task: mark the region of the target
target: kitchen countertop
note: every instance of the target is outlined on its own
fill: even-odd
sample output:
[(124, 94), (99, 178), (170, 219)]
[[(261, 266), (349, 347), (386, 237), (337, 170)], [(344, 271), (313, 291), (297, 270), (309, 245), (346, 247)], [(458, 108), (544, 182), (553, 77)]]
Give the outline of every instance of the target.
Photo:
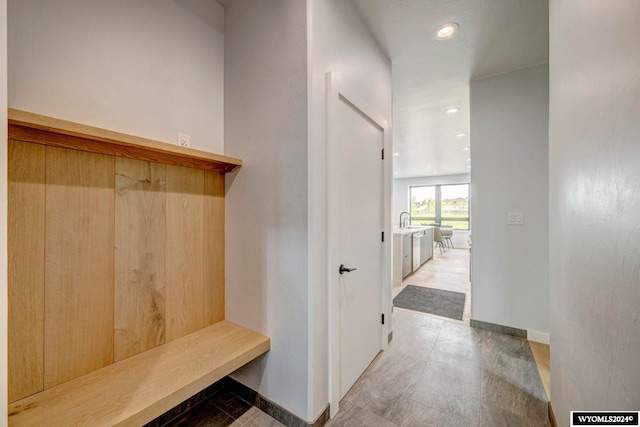
[(421, 231), (434, 228), (433, 226), (413, 226), (411, 227), (402, 227), (404, 228), (394, 227), (393, 229), (393, 233), (395, 234), (399, 234), (403, 235), (412, 234)]

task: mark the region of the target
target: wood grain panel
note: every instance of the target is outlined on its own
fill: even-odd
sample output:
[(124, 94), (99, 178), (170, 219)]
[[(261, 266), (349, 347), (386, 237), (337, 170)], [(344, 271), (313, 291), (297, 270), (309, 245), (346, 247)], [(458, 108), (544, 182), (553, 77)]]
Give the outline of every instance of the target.
[(224, 292), (224, 264), (225, 208), (224, 201), (225, 193), (224, 173), (205, 172), (204, 227), (203, 233), (204, 237), (204, 319), (205, 327), (225, 319)]
[(44, 273), (45, 201), (45, 146), (14, 141), (9, 141), (8, 152), (8, 247), (8, 351), (9, 374), (8, 383), (9, 403), (42, 390), (44, 386)]
[(150, 350), (17, 402), (9, 406), (9, 425), (14, 426), (130, 426), (143, 425), (269, 350), (270, 346), (269, 338), (229, 322), (223, 321), (182, 338)]
[(164, 343), (165, 323), (164, 291), (165, 281), (165, 166), (161, 164), (117, 157), (115, 166), (116, 170), (115, 229), (115, 260), (114, 361), (118, 361), (155, 347)]
[(179, 146), (76, 123), (23, 111), (12, 109), (8, 109), (9, 135), (11, 139), (105, 154), (191, 167), (217, 171), (230, 172), (240, 167), (243, 162), (239, 159)]
[(538, 371), (546, 393), (548, 400), (550, 401), (550, 345), (529, 341), (530, 346), (534, 357)]
[(86, 138), (55, 133), (16, 125), (9, 125), (9, 130), (11, 137), (17, 140), (64, 148), (128, 158), (153, 161), (162, 163), (216, 171), (230, 171), (240, 167), (237, 165), (229, 165), (218, 162), (173, 152), (155, 151), (135, 146), (115, 144), (105, 144), (104, 142)]
[(167, 166), (166, 173), (166, 241), (167, 245), (166, 260), (165, 314), (166, 322), (165, 340), (168, 342), (204, 327), (203, 299), (204, 295), (203, 238), (204, 206), (204, 171), (176, 166)]
[(113, 357), (114, 227), (114, 157), (51, 147), (46, 147), (46, 217), (45, 266), (46, 270), (45, 287), (45, 388), (51, 387), (112, 363)]

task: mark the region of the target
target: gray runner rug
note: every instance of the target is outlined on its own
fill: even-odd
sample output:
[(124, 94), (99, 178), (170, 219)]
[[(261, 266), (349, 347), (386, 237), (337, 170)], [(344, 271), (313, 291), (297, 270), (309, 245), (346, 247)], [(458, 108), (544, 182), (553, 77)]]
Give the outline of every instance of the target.
[(463, 319), (464, 308), (465, 304), (465, 294), (463, 293), (423, 287), (411, 285), (407, 285), (393, 300), (394, 306), (450, 318), (459, 320)]

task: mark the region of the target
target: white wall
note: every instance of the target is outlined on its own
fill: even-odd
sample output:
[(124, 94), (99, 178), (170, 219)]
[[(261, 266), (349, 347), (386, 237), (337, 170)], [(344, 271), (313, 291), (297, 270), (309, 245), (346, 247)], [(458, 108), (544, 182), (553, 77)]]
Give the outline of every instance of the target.
[(352, 2), (340, 0), (308, 0), (310, 23), (308, 31), (310, 47), (309, 56), (309, 151), (308, 155), (309, 187), (308, 223), (309, 227), (309, 337), (310, 395), (307, 419), (312, 420), (323, 410), (328, 401), (328, 314), (327, 240), (326, 236), (327, 184), (325, 72), (331, 71), (362, 101), (385, 118), (391, 124), (392, 102), (391, 66), (371, 35)]
[(8, 319), (7, 306), (8, 297), (7, 284), (7, 204), (7, 117), (6, 113), (7, 105), (7, 31), (6, 0), (0, 0), (0, 123), (4, 124), (0, 126), (0, 345), (0, 426), (7, 426), (7, 407), (8, 397), (7, 386), (8, 382), (7, 377), (7, 323)]
[(272, 338), (272, 349), (263, 361), (253, 364), (236, 374), (236, 378), (302, 418), (312, 422), (328, 404), (328, 339), (326, 202), (327, 180), (325, 112), (325, 72), (334, 70), (345, 84), (391, 121), (391, 72), (389, 63), (377, 46), (351, 2), (332, 0), (310, 0), (306, 3), (295, 0), (281, 0), (261, 3), (237, 0), (225, 8), (225, 153), (243, 158), (245, 164), (227, 189), (227, 227), (226, 298), (227, 318), (268, 335)]
[[(470, 174), (457, 174), (455, 175), (429, 176), (421, 177), (399, 178), (393, 179), (393, 212), (392, 216), (393, 226), (396, 227), (399, 225), (399, 217), (402, 212), (409, 211), (409, 187), (423, 185), (455, 184), (470, 183)], [(468, 248), (469, 231), (461, 230), (455, 230), (452, 242), (455, 248)]]
[[(544, 64), (471, 82), (470, 91), (471, 119), (471, 144), (473, 163), (471, 186), (471, 212), (473, 224), (472, 269), (473, 286), (472, 319), (544, 333), (549, 333), (549, 303), (548, 152), (548, 65)], [(507, 225), (507, 214), (512, 211), (524, 213), (524, 226)]]
[(244, 165), (236, 175), (227, 175), (226, 218), (226, 319), (271, 337), (272, 348), (264, 358), (249, 365), (236, 374), (235, 378), (303, 419), (307, 419), (308, 377), (308, 245), (307, 86), (307, 10), (305, 2), (297, 0), (271, 0), (267, 1), (235, 0), (225, 7), (225, 153), (243, 159)]
[(550, 1), (550, 168), (551, 328), (552, 335), (551, 372), (552, 406), (560, 426), (569, 426), (569, 410), (638, 410), (640, 406), (640, 260), (640, 90), (640, 2), (629, 0), (606, 2), (591, 0)]
[(219, 153), (223, 153), (223, 78), (224, 10), (216, 1), (196, 0), (56, 0), (9, 0), (8, 10), (9, 72), (9, 107), (20, 109), (175, 144), (178, 132), (190, 135), (192, 148)]

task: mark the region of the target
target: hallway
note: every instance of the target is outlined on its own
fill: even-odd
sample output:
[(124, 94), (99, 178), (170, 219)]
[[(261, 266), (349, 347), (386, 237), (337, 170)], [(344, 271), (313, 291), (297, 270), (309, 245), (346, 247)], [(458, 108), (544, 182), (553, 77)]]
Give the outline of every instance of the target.
[[(424, 264), (415, 272), (404, 279), (401, 286), (393, 286), (393, 295), (394, 299), (407, 285), (413, 285), (464, 293), (466, 298), (464, 312), (462, 321), (448, 318), (441, 318), (454, 322), (468, 326), (470, 323), (471, 289), (469, 278), (469, 248), (463, 249), (459, 248), (446, 251), (441, 254), (439, 250), (434, 249), (434, 253), (433, 258)], [(429, 316), (440, 317), (434, 315)]]
[[(468, 280), (469, 252), (463, 248), (442, 253), (436, 252), (433, 259), (403, 281), (403, 285), (393, 288), (394, 297), (408, 284), (464, 292), (467, 296), (463, 322), (394, 307), (393, 320), (393, 338), (387, 350), (380, 353), (344, 398), (337, 417), (325, 424), (330, 427), (351, 426), (383, 427), (476, 426), (500, 427), (505, 426), (548, 426), (547, 397), (532, 351), (532, 346), (525, 340), (469, 327), (470, 285)], [(209, 398), (205, 405), (201, 404), (169, 423), (176, 426), (197, 425), (226, 426), (230, 425), (283, 426), (275, 420), (236, 396), (227, 392), (219, 392)]]
[(547, 399), (528, 341), (509, 336), (476, 329), (408, 310), (396, 308), (394, 312), (394, 337), (387, 350), (380, 353), (342, 401), (338, 416), (326, 425), (331, 427), (346, 426), (392, 427), (397, 426), (496, 426), (549, 426), (547, 411)]
[[(466, 293), (464, 317), (461, 321), (394, 307), (393, 320), (393, 338), (387, 350), (380, 353), (342, 401), (338, 416), (326, 425), (330, 427), (351, 426), (383, 427), (474, 426), (548, 426), (547, 398), (530, 345), (526, 340), (469, 327), (470, 308), (469, 253), (467, 249), (456, 249), (440, 254), (438, 250), (431, 260), (393, 289), (394, 297), (409, 284)], [(220, 410), (214, 408), (223, 406), (214, 401), (213, 410), (208, 407), (189, 412), (189, 416), (175, 420), (171, 425), (199, 425), (205, 420), (212, 425), (236, 425), (275, 426), (281, 424), (248, 404), (234, 396), (236, 411), (240, 416), (235, 419), (228, 416), (220, 423)]]
[[(387, 350), (380, 353), (344, 398), (337, 417), (327, 423), (326, 427), (457, 427), (537, 427), (550, 426), (547, 415), (547, 399), (528, 341), (473, 328), (412, 311), (396, 308), (393, 315), (394, 337)], [(222, 427), (231, 426), (274, 427), (283, 425), (265, 413), (228, 391), (218, 391), (168, 423), (160, 422), (149, 424), (155, 426), (201, 426)]]
[(342, 426), (521, 426), (548, 426), (547, 399), (529, 343), (525, 340), (469, 327), (470, 312), (469, 249), (456, 249), (442, 253), (435, 251), (431, 260), (393, 289), (394, 298), (408, 284), (466, 293), (466, 300), (463, 321), (456, 320), (394, 307), (393, 324), (393, 339), (386, 351), (382, 351), (341, 402), (341, 409), (337, 417), (326, 425), (333, 427)]

